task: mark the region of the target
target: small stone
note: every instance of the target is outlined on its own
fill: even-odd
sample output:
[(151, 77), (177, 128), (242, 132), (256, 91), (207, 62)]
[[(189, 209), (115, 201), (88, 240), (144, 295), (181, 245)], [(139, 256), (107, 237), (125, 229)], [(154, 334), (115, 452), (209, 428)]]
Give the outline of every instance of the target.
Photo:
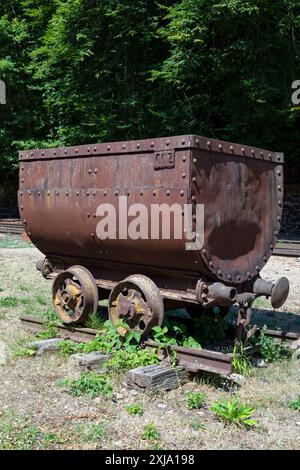
[(300, 360), (300, 348), (299, 348), (295, 350), (292, 355), (292, 361), (294, 362)]
[(124, 395), (120, 393), (116, 393), (115, 395), (117, 399), (118, 400), (122, 400), (124, 397)]
[(120, 448), (122, 446), (122, 442), (120, 441), (115, 441), (114, 443), (113, 441), (113, 446), (118, 448), (119, 446)]
[(235, 373), (231, 373), (229, 377), (231, 381), (240, 386), (241, 386), (246, 383), (246, 379), (243, 375)]
[(136, 390), (131, 390), (130, 393), (132, 396), (137, 396), (138, 395), (138, 391)]
[(0, 365), (5, 365), (7, 363), (8, 355), (6, 344), (2, 341), (0, 341)]
[(296, 425), (299, 426), (300, 426), (300, 422), (296, 422)]
[(258, 368), (262, 368), (266, 367), (266, 365), (265, 361), (261, 358), (257, 360), (256, 365)]
[(167, 408), (167, 404), (162, 403), (158, 403), (160, 404), (157, 404), (157, 407), (161, 409), (166, 409)]

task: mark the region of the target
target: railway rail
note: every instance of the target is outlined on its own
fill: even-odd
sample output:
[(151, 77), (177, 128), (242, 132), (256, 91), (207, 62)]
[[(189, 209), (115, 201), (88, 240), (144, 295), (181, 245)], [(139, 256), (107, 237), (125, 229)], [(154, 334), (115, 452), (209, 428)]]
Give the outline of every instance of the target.
[(300, 257), (300, 240), (279, 240), (274, 250), (273, 254), (279, 256)]
[(14, 219), (12, 218), (8, 219), (4, 218), (0, 218), (0, 233), (2, 233), (22, 235), (24, 231), (24, 228), (22, 223), (20, 219)]
[[(179, 366), (183, 367), (189, 372), (195, 373), (201, 371), (213, 373), (224, 376), (229, 376), (233, 371), (233, 354), (229, 353), (223, 353), (218, 351), (207, 349), (201, 349), (187, 348), (179, 346), (169, 346), (169, 352), (176, 352), (176, 356)], [(84, 327), (74, 327), (70, 325), (66, 325), (59, 323), (54, 323), (57, 328), (58, 337), (72, 340), (76, 342), (89, 342), (98, 334), (97, 330)], [(27, 316), (20, 316), (21, 325), (25, 330), (35, 334), (41, 332), (45, 327), (45, 322), (38, 318)], [(298, 342), (300, 338), (300, 334), (293, 332), (287, 332), (269, 329), (264, 333), (268, 336), (286, 342), (291, 343)], [(159, 344), (151, 340), (144, 341), (145, 347), (155, 348), (159, 347)], [(250, 356), (257, 350), (254, 346), (249, 346), (244, 349), (244, 353)]]

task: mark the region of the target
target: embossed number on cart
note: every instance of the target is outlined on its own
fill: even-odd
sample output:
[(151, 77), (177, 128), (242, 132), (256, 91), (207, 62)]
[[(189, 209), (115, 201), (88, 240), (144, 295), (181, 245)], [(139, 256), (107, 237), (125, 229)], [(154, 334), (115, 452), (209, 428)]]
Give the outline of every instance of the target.
[(175, 158), (174, 151), (175, 150), (171, 149), (169, 150), (157, 151), (155, 154), (154, 169), (173, 168), (175, 165)]

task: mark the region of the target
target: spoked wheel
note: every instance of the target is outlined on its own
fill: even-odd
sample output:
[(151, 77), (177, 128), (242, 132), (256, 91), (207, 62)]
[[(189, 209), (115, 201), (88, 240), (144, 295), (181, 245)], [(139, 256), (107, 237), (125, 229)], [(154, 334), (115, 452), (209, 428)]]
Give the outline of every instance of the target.
[(112, 324), (117, 327), (117, 330), (120, 336), (125, 336), (127, 331), (127, 327), (117, 326), (122, 319), (128, 326), (130, 331), (135, 331), (139, 333), (144, 337), (151, 333), (151, 328), (158, 325), (161, 326), (163, 321), (164, 311), (163, 300), (158, 288), (151, 279), (143, 275), (133, 275), (128, 277), (123, 281), (117, 284), (111, 292), (109, 300), (109, 317)]
[(94, 278), (88, 270), (81, 266), (72, 266), (72, 267), (58, 275), (53, 284), (53, 301), (56, 312), (60, 319), (66, 324), (75, 323), (84, 323), (92, 313), (96, 313), (99, 301), (98, 296), (98, 290)]

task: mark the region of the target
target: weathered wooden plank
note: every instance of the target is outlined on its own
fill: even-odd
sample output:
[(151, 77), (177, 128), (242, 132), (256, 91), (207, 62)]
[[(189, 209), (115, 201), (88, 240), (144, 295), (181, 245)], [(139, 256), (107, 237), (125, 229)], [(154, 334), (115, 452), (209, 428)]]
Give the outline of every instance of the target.
[(102, 373), (105, 372), (105, 366), (107, 362), (112, 356), (111, 354), (105, 354), (95, 351), (90, 353), (79, 353), (75, 354), (70, 357), (71, 365), (76, 368), (78, 368), (80, 372), (86, 371), (93, 370), (98, 373)]
[(35, 355), (40, 356), (47, 352), (55, 351), (59, 350), (59, 345), (63, 340), (59, 338), (51, 338), (53, 339), (49, 339), (39, 340), (28, 343), (27, 347), (31, 349), (35, 349), (37, 354)]
[(166, 391), (174, 389), (186, 382), (188, 378), (188, 374), (183, 367), (172, 366), (164, 364), (160, 364), (158, 365), (151, 365), (130, 370), (126, 376), (126, 382), (129, 387), (144, 391), (155, 391), (164, 390)]

